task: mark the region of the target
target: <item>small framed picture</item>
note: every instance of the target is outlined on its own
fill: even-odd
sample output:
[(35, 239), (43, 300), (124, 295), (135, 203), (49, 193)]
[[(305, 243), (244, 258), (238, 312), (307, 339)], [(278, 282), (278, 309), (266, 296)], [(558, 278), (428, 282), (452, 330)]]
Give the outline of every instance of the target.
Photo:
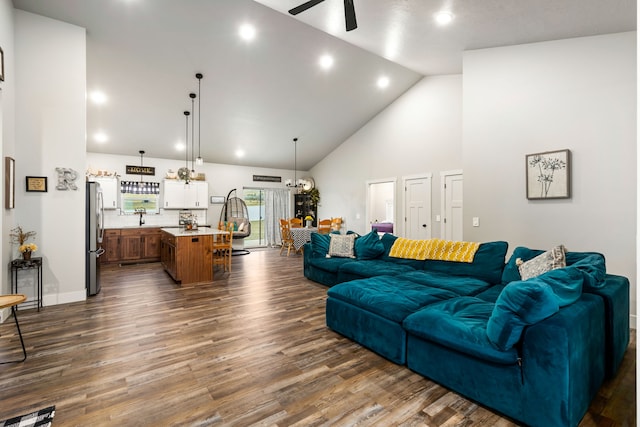
[(26, 192), (47, 192), (47, 177), (27, 176), (26, 179)]
[(554, 199), (571, 198), (571, 167), (570, 150), (566, 149), (564, 150), (552, 151), (530, 154), (526, 155), (526, 195), (528, 200)]
[(4, 74), (5, 76), (4, 69), (4, 54), (2, 49), (0, 46), (0, 81), (4, 81)]

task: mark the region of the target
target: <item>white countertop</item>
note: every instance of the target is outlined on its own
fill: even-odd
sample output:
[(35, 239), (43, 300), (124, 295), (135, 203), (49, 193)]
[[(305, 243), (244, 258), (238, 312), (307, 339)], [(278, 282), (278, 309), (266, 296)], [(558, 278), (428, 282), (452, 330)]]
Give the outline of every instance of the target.
[[(112, 226), (108, 226), (104, 228), (107, 229), (134, 229), (157, 228), (172, 228), (170, 229), (176, 228), (180, 228), (173, 225), (166, 225), (148, 224), (144, 224), (142, 225), (132, 225)], [(199, 225), (200, 228), (211, 227), (208, 225)]]
[(228, 234), (228, 231), (221, 230), (210, 228), (204, 227), (200, 227), (196, 230), (186, 230), (185, 228), (177, 227), (171, 227), (169, 228), (162, 228), (161, 230), (166, 232), (176, 237), (201, 236), (207, 235)]

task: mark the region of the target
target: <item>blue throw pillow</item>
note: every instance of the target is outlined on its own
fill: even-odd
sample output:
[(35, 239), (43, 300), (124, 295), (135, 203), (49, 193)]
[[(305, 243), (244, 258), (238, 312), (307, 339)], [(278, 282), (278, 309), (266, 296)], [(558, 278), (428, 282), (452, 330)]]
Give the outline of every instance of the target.
[(325, 257), (329, 251), (330, 243), (330, 239), (329, 234), (311, 233), (311, 239), (312, 249), (315, 256), (320, 257)]
[(385, 248), (378, 235), (376, 231), (371, 231), (365, 235), (358, 237), (355, 241), (355, 254), (357, 258), (362, 260), (373, 259), (377, 258), (384, 253)]
[(558, 300), (550, 286), (538, 277), (524, 281), (518, 281), (508, 284), (503, 290), (497, 300), (487, 324), (487, 335), (490, 341), (499, 349), (505, 351), (510, 349), (519, 341), (525, 326), (536, 323), (554, 314), (559, 311)]
[(571, 266), (552, 270), (543, 274), (538, 277), (542, 282), (550, 286), (556, 297), (559, 307), (563, 307), (573, 303), (579, 299), (582, 293), (584, 279), (583, 274), (578, 268)]
[(584, 284), (583, 286), (585, 290), (591, 290), (603, 287), (606, 274), (605, 258), (602, 254), (594, 253), (588, 253), (588, 254), (575, 262), (571, 265), (577, 269), (583, 274)]

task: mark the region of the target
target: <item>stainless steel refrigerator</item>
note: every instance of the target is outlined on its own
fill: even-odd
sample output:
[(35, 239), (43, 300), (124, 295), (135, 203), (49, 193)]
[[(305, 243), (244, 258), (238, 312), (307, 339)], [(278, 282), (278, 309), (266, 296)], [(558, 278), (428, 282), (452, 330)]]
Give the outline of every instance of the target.
[(105, 252), (101, 245), (103, 240), (104, 226), (104, 222), (103, 195), (99, 183), (95, 182), (86, 182), (86, 266), (85, 268), (87, 296), (97, 295), (100, 291), (100, 263), (98, 258)]

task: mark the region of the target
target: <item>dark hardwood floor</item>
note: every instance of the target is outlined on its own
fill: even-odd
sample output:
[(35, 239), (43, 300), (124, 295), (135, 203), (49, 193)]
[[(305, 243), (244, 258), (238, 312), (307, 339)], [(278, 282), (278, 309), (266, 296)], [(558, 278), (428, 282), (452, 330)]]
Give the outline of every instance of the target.
[[(55, 426), (161, 426), (176, 425), (199, 426), (217, 425), (308, 426), (508, 426), (514, 423), (392, 362), (325, 328), (324, 309), (327, 288), (303, 278), (301, 255), (279, 256), (279, 250), (253, 250), (249, 255), (233, 257), (232, 274), (217, 271), (214, 283), (184, 287), (176, 286), (158, 263), (103, 268), (101, 294), (84, 302), (18, 311), (29, 357), (24, 363), (0, 365), (0, 420), (56, 404)], [(602, 387), (580, 426), (632, 426), (636, 424), (636, 336), (633, 330), (632, 341), (618, 376)], [(0, 361), (18, 357), (21, 353), (12, 318), (0, 326)]]

